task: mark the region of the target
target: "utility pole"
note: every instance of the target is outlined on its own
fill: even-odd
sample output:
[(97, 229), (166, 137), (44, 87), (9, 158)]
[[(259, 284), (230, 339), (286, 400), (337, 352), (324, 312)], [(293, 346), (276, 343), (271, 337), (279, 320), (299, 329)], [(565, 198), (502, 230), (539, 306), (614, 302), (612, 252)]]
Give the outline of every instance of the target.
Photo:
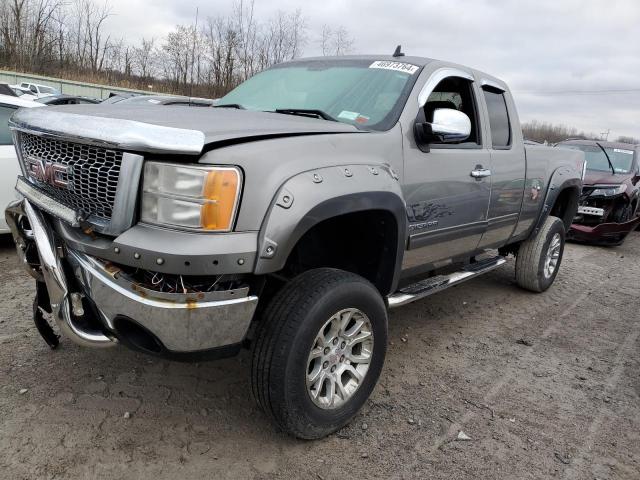
[(197, 7), (196, 10), (195, 23), (193, 33), (193, 39), (191, 59), (191, 79), (189, 91), (189, 97), (191, 98), (193, 95), (194, 70), (195, 58), (195, 54), (197, 38), (198, 19), (199, 11), (199, 7)]
[(601, 133), (601, 140), (608, 141), (608, 137), (610, 133), (610, 129), (605, 130), (607, 131)]

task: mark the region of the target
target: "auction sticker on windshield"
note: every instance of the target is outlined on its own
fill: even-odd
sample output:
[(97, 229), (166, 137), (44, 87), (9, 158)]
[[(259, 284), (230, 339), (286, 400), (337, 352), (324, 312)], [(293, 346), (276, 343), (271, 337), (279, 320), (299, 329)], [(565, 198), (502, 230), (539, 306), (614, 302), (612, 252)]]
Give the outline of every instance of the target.
[(375, 61), (368, 67), (371, 68), (384, 69), (397, 71), (407, 73), (413, 75), (420, 67), (410, 64), (401, 62), (385, 61)]
[(616, 148), (615, 147), (614, 152), (619, 153), (621, 153), (633, 155), (634, 152), (630, 150), (620, 149)]

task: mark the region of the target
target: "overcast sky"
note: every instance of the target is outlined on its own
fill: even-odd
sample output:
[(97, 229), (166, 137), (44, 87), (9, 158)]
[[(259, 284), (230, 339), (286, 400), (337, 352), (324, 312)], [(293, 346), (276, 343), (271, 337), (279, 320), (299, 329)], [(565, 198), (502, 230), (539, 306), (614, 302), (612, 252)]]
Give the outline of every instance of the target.
[[(255, 8), (257, 20), (266, 20), (278, 10), (291, 11), (300, 9), (308, 25), (308, 40), (303, 52), (305, 56), (319, 54), (318, 36), (323, 24), (347, 27), (355, 41), (353, 53), (391, 54), (398, 43), (406, 53), (462, 63), (502, 78), (511, 86), (523, 122), (534, 119), (566, 124), (587, 132), (600, 133), (610, 129), (609, 140), (623, 134), (640, 138), (640, 0), (538, 0), (529, 2), (512, 0), (493, 1), (483, 0), (326, 0), (306, 2), (291, 0), (256, 0)], [(111, 0), (114, 16), (107, 22), (110, 33), (136, 44), (142, 36), (160, 39), (177, 24), (193, 22), (197, 6), (201, 17), (227, 15), (232, 12), (233, 0)]]

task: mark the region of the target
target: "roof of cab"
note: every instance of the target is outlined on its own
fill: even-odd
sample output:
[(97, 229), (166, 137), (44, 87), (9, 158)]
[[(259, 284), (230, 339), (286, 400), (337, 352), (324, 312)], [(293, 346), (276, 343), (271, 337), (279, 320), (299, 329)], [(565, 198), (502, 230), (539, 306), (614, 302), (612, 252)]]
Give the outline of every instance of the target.
[(419, 67), (423, 67), (429, 64), (434, 63), (441, 67), (458, 68), (472, 72), (490, 85), (498, 86), (505, 91), (509, 89), (504, 81), (494, 76), (467, 66), (445, 61), (419, 56), (410, 56), (406, 55), (396, 57), (392, 55), (345, 55), (343, 56), (328, 56), (300, 58), (274, 65), (276, 67), (286, 64), (312, 62), (315, 61), (319, 62), (338, 61), (358, 61), (358, 60), (375, 62), (376, 61), (384, 61), (404, 63), (408, 63)]

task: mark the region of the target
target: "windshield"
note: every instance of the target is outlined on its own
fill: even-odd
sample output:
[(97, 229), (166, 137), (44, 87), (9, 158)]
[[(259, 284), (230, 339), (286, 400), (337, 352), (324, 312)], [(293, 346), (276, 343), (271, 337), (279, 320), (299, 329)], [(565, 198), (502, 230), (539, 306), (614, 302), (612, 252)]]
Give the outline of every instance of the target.
[[(611, 168), (603, 151), (598, 145), (580, 145), (560, 144), (563, 147), (579, 150), (584, 152), (587, 165), (587, 170), (607, 172), (611, 172)], [(604, 147), (617, 174), (625, 174), (631, 172), (633, 162), (634, 154), (633, 150), (609, 147)]]
[(392, 127), (398, 118), (405, 100), (418, 75), (419, 67), (407, 63), (382, 61), (360, 60), (322, 60), (297, 62), (279, 65), (256, 75), (240, 85), (218, 101), (217, 105), (238, 105), (246, 109), (259, 111), (292, 110), (313, 110), (320, 111), (338, 121), (369, 129), (386, 130)]
[(38, 87), (41, 93), (45, 93), (54, 94), (58, 91), (50, 87), (44, 86), (40, 86)]

